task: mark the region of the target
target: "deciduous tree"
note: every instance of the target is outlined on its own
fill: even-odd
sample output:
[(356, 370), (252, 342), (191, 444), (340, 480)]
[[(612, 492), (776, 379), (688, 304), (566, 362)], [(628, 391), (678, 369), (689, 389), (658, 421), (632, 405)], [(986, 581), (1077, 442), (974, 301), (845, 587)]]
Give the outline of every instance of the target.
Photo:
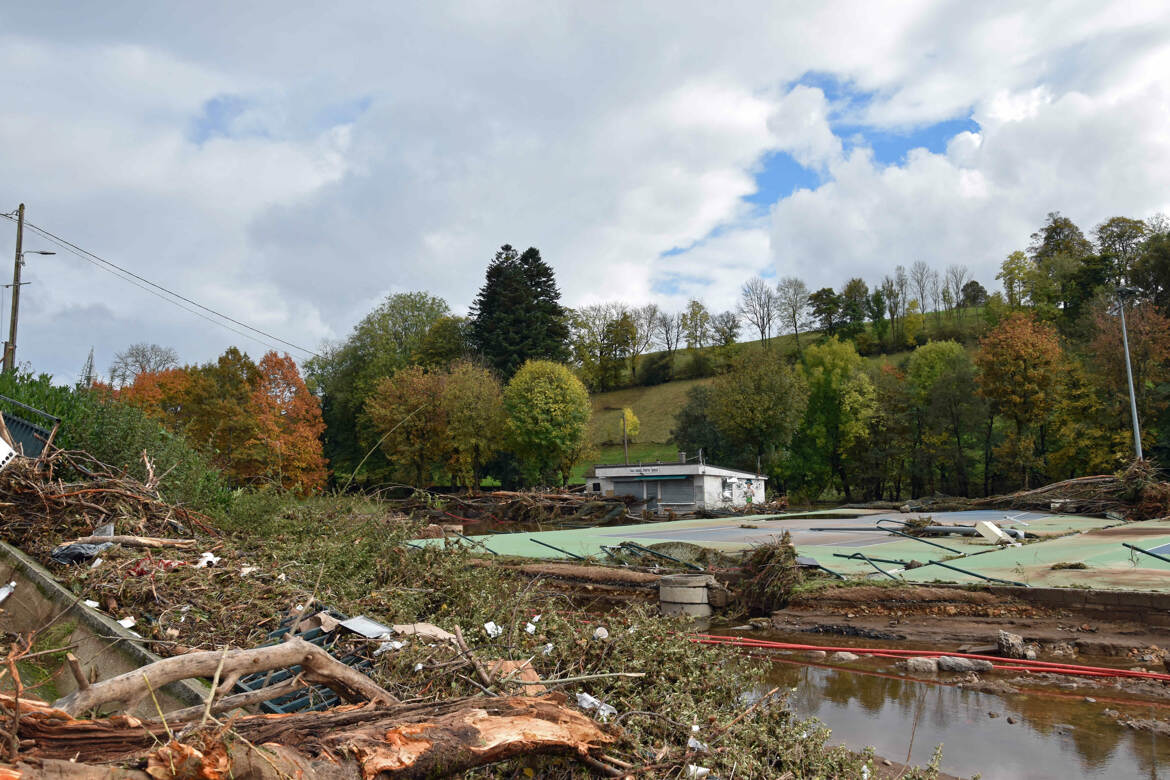
[(768, 348), (773, 325), (777, 318), (780, 304), (777, 293), (770, 284), (759, 276), (755, 276), (742, 285), (739, 310), (749, 324), (756, 329), (763, 345)]
[(803, 378), (791, 369), (775, 351), (766, 351), (738, 357), (732, 364), (731, 370), (717, 377), (711, 386), (710, 417), (722, 436), (734, 447), (748, 450), (762, 463), (767, 463), (780, 450), (786, 447), (803, 418), (808, 399), (808, 389)]
[(1056, 333), (1050, 324), (1040, 322), (1030, 313), (1015, 313), (1005, 319), (982, 339), (976, 361), (979, 370), (978, 383), (981, 393), (991, 402), (996, 413), (1003, 415), (1011, 424), (1012, 429), (1000, 451), (1001, 456), (1015, 472), (1025, 487), (1031, 486), (1033, 474), (1041, 470), (1046, 449), (1044, 428), (1055, 406), (1063, 365), (1063, 353)]
[(430, 482), (433, 469), (441, 464), (447, 439), (447, 422), (446, 411), (442, 402), (445, 376), (436, 372), (428, 372), (419, 366), (409, 366), (380, 381), (366, 401), (366, 411), (379, 438), (379, 445), (397, 475), (416, 487), (424, 487)]
[(520, 460), (530, 481), (535, 482), (557, 475), (564, 484), (586, 443), (586, 433), (591, 411), (589, 395), (583, 384), (563, 365), (547, 361), (528, 361), (507, 384), (503, 396), (507, 436), (512, 450)]
[(158, 372), (178, 366), (178, 354), (174, 349), (151, 343), (137, 343), (116, 354), (110, 368), (110, 384), (116, 389), (132, 384), (140, 374)]
[(467, 361), (460, 361), (452, 365), (441, 390), (441, 404), (444, 410), (446, 426), (446, 464), (453, 477), (461, 484), (474, 489), (479, 489), (484, 467), (500, 450), (504, 432), (502, 388), (493, 371)]
[(306, 494), (323, 489), (327, 477), (326, 464), (323, 454), (321, 436), (325, 428), (318, 399), (310, 394), (293, 359), (288, 355), (270, 351), (258, 363), (258, 380), (252, 395), (252, 409), (256, 419), (254, 438), (245, 444), (249, 469), (255, 478), (266, 480), (283, 488)]
[(807, 285), (799, 278), (790, 276), (781, 279), (777, 286), (777, 301), (780, 313), (780, 318), (794, 336), (798, 357), (802, 352), (800, 342), (800, 331), (806, 327), (810, 308), (809, 291)]
[(805, 479), (818, 496), (831, 481), (836, 481), (847, 500), (852, 496), (852, 483), (846, 451), (868, 433), (867, 423), (875, 411), (874, 386), (864, 370), (864, 363), (852, 343), (832, 337), (824, 343), (810, 347), (805, 352), (800, 370), (809, 390), (807, 411), (794, 443), (793, 466), (806, 471)]

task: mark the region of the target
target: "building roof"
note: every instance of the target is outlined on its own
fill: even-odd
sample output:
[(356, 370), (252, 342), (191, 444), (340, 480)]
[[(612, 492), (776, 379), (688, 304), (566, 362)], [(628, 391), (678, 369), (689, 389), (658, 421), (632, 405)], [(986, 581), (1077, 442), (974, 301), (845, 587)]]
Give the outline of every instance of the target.
[(668, 462), (664, 463), (617, 464), (595, 465), (595, 472), (597, 477), (617, 478), (624, 477), (668, 476), (676, 475), (687, 476), (697, 475), (767, 480), (766, 476), (740, 470), (723, 467), (711, 464)]

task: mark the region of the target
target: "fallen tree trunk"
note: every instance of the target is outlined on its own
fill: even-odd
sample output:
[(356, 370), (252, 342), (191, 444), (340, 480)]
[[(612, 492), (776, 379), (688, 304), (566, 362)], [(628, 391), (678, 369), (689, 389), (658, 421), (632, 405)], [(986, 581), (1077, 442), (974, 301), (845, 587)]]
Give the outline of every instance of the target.
[[(382, 706), (345, 706), (322, 712), (245, 716), (231, 720), (229, 732), (222, 728), (190, 736), (190, 745), (173, 741), (159, 748), (159, 740), (168, 738), (162, 724), (145, 724), (129, 716), (80, 721), (45, 705), (22, 703), (20, 765), (12, 776), (32, 780), (109, 780), (146, 776), (102, 764), (117, 762), (144, 765), (152, 779), (230, 777), (240, 780), (270, 780), (292, 777), (308, 780), (385, 777), (428, 778), (455, 776), (470, 769), (522, 755), (557, 754), (580, 758), (596, 768), (599, 752), (614, 741), (595, 721), (563, 705), (564, 698), (486, 698), (476, 697), (425, 704)], [(88, 763), (68, 762), (80, 754)], [(10, 709), (10, 696), (0, 700)]]
[(149, 548), (157, 548), (170, 547), (184, 549), (189, 549), (195, 547), (196, 539), (176, 539), (134, 536), (126, 535), (115, 535), (113, 536), (88, 536), (80, 538), (71, 543), (98, 544), (106, 543), (119, 544), (125, 546)]
[(300, 665), (305, 681), (326, 685), (346, 701), (366, 701), (385, 704), (397, 703), (397, 699), (364, 675), (334, 659), (328, 652), (301, 639), (291, 639), (280, 644), (235, 651), (202, 651), (171, 657), (78, 690), (57, 700), (53, 706), (73, 716), (113, 702), (120, 702), (125, 710), (131, 710), (154, 690), (176, 681), (191, 678), (211, 678), (219, 670), (222, 683), (217, 693), (225, 693), (242, 677), (256, 673)]

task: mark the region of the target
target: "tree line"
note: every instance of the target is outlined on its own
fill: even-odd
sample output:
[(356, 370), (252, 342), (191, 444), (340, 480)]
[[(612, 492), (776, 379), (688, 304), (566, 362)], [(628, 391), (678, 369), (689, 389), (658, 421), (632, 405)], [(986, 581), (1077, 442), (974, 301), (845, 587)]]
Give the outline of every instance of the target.
[[(831, 495), (848, 499), (895, 500), (937, 493), (966, 496), (1001, 492), (1073, 476), (1119, 470), (1133, 458), (1119, 306), (1125, 304), (1137, 402), (1147, 453), (1162, 463), (1170, 454), (1170, 227), (1162, 217), (1144, 221), (1116, 217), (1097, 226), (1092, 242), (1066, 217), (1052, 212), (1027, 249), (1010, 254), (998, 274), (1006, 289), (989, 295), (959, 267), (952, 266), (940, 279), (916, 263), (908, 274), (897, 270), (864, 296), (861, 280), (851, 280), (838, 292), (827, 289), (804, 295), (808, 313), (820, 328), (815, 340), (785, 356), (765, 349), (742, 357), (710, 384), (693, 389), (677, 419), (673, 439), (684, 450), (703, 448), (713, 461), (768, 471), (778, 488), (814, 499)], [(866, 361), (861, 352), (881, 343), (914, 346), (910, 352)], [(925, 318), (952, 329), (956, 338), (924, 339)], [(924, 290), (932, 308), (935, 281), (939, 288), (937, 309), (924, 310), (917, 298)], [(759, 409), (771, 410), (760, 420), (744, 424)], [(745, 286), (745, 297), (759, 286), (754, 281)]]
[(1163, 371), (1170, 348), (1170, 231), (1164, 217), (1144, 221), (1120, 217), (1105, 221), (1087, 238), (1067, 217), (1052, 212), (1027, 247), (1006, 257), (997, 276), (1004, 290), (991, 293), (959, 263), (938, 272), (922, 261), (899, 267), (872, 284), (854, 277), (838, 288), (811, 289), (798, 277), (747, 280), (734, 310), (713, 313), (698, 299), (677, 311), (612, 302), (571, 310), (562, 305), (554, 273), (536, 249), (499, 248), (466, 318), (455, 316), (446, 301), (423, 291), (392, 294), (357, 324), (350, 335), (306, 363), (303, 383), (291, 359), (270, 354), (257, 365), (236, 349), (205, 366), (179, 368), (172, 351), (140, 344), (119, 355), (111, 369), (110, 391), (188, 436), (239, 484), (258, 479), (310, 490), (323, 484), (327, 464), (337, 485), (443, 481), (474, 487), (487, 475), (508, 484), (563, 482), (587, 452), (588, 393), (687, 376), (713, 376), (679, 413), (674, 439), (683, 450), (704, 449), (712, 460), (769, 472), (777, 486), (806, 494), (895, 499), (935, 492), (967, 494), (1008, 489), (1059, 476), (1116, 468), (1128, 450), (1116, 300), (1119, 288), (1127, 297), (1139, 404), (1151, 453), (1163, 457), (1170, 386)]

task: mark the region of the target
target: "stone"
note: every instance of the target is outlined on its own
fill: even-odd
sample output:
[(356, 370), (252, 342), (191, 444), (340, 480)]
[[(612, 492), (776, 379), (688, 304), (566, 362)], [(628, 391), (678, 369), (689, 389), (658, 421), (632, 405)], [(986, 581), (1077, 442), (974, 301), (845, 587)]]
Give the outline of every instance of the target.
[(988, 717), (991, 718), (996, 718), (1000, 717), (999, 713), (992, 711), (988, 713)]
[(1000, 630), (998, 636), (998, 642), (997, 642), (999, 654), (1007, 658), (1022, 659), (1026, 657), (1026, 650), (1023, 637), (1019, 635)]
[(1018, 722), (1016, 718), (1012, 716), (1008, 716), (1005, 721), (1009, 724), (1014, 724)]
[(807, 652), (807, 657), (812, 660), (824, 660), (827, 656), (827, 652), (822, 650), (815, 650)]
[(943, 656), (938, 659), (938, 668), (940, 671), (964, 673), (989, 671), (993, 669), (991, 662), (981, 660), (947, 656)]
[(840, 651), (832, 654), (829, 658), (830, 661), (840, 663), (844, 663), (853, 662), (859, 660), (859, 656), (853, 653), (845, 651)]
[(938, 659), (929, 657), (911, 657), (900, 663), (909, 673), (924, 674), (936, 674), (938, 671)]

